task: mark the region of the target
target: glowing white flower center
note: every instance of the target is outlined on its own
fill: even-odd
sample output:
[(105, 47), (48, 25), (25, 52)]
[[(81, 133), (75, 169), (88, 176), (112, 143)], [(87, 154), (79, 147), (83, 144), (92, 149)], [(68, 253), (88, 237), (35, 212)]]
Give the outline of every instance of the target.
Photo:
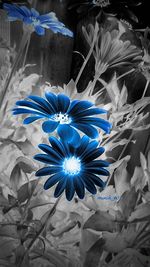
[(107, 5), (111, 5), (110, 4), (109, 0), (93, 0), (93, 4), (97, 6), (104, 7), (109, 6)]
[(34, 17), (30, 17), (34, 26), (37, 26), (41, 24), (40, 20), (38, 20), (38, 19)]
[(62, 114), (61, 112), (57, 114), (56, 114), (52, 117), (54, 118), (52, 119), (56, 121), (61, 123), (59, 124), (68, 124), (72, 121), (71, 120), (68, 115), (69, 114)]
[(66, 174), (73, 175), (78, 174), (80, 172), (81, 166), (80, 160), (77, 158), (76, 159), (73, 155), (73, 157), (66, 159), (65, 160), (63, 164), (63, 168)]

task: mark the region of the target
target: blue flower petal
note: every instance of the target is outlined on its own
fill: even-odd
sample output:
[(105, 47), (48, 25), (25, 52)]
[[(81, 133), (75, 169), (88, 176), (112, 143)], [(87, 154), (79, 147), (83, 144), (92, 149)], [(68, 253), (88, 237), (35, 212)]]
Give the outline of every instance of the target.
[(100, 147), (94, 150), (89, 154), (87, 154), (83, 156), (82, 155), (82, 159), (86, 161), (87, 162), (89, 162), (96, 158), (97, 158), (105, 152), (103, 151), (105, 151), (103, 147)]
[(50, 137), (49, 140), (49, 141), (53, 148), (55, 150), (60, 154), (63, 156), (65, 156), (64, 146), (62, 144), (58, 139), (54, 137)]
[(67, 180), (66, 185), (66, 190), (65, 191), (67, 200), (70, 201), (71, 201), (73, 197), (75, 192), (74, 184), (73, 180), (75, 179), (73, 177), (69, 177)]
[(80, 141), (81, 139), (79, 134), (76, 130), (72, 128), (73, 132), (73, 134), (72, 139), (68, 141), (71, 145), (72, 143), (74, 147), (78, 147), (80, 145)]
[(48, 109), (47, 111), (44, 106), (36, 104), (32, 102), (30, 102), (26, 100), (20, 100), (16, 102), (16, 105), (26, 107), (28, 107), (32, 109), (40, 111), (42, 114), (46, 114), (45, 113), (48, 115), (50, 114), (48, 113), (53, 114), (52, 110)]
[(85, 194), (85, 189), (84, 184), (82, 180), (78, 174), (75, 178), (74, 176), (74, 187), (77, 194), (80, 199), (83, 199)]
[(89, 137), (85, 135), (86, 136), (83, 136), (81, 140), (80, 145), (77, 149), (76, 151), (77, 155), (80, 155), (78, 156), (82, 155), (82, 154), (86, 149), (89, 143)]
[(42, 36), (45, 35), (45, 30), (42, 26), (38, 25), (39, 26), (34, 26), (35, 30), (35, 31), (37, 34)]
[(85, 168), (88, 172), (97, 174), (105, 176), (109, 176), (109, 171), (101, 167), (97, 167), (93, 166), (94, 167), (89, 167), (85, 166), (87, 167)]
[(47, 117), (47, 114), (45, 113), (39, 112), (34, 110), (22, 108), (14, 108), (12, 111), (13, 115), (24, 114), (35, 114), (40, 116)]
[(56, 197), (56, 198), (60, 196), (63, 192), (65, 190), (67, 178), (65, 177), (62, 178), (64, 179), (61, 179), (59, 183), (57, 185), (54, 193), (54, 197)]
[(53, 148), (46, 144), (40, 144), (39, 147), (42, 151), (46, 153), (50, 156), (56, 160), (60, 161), (60, 159), (61, 161), (63, 157), (54, 150)]
[(32, 14), (30, 10), (25, 6), (19, 6), (21, 7), (17, 7), (19, 8), (21, 13), (22, 13), (23, 16), (30, 17)]
[(43, 118), (43, 116), (32, 116), (34, 117), (29, 117), (25, 119), (24, 118), (23, 124), (26, 124), (27, 125), (39, 119)]
[(75, 114), (81, 110), (85, 110), (93, 106), (93, 103), (88, 101), (78, 101), (75, 105), (71, 106), (70, 107), (68, 111), (68, 114), (74, 115)]
[(86, 164), (87, 167), (107, 167), (111, 164), (110, 163), (104, 160), (96, 160), (92, 161)]
[(80, 118), (80, 123), (88, 123), (98, 127), (102, 129), (107, 133), (109, 133), (111, 128), (112, 128), (112, 126), (109, 122), (105, 120), (100, 118), (96, 118), (84, 117), (85, 118)]
[(58, 111), (64, 113), (62, 112), (66, 113), (70, 104), (70, 100), (68, 96), (67, 98), (67, 96), (63, 94), (59, 94), (57, 97), (58, 103)]
[(106, 110), (98, 108), (90, 108), (90, 109), (82, 111), (81, 109), (77, 114), (77, 117), (75, 114), (74, 116), (78, 118), (80, 117), (80, 118), (88, 116), (96, 115), (101, 114), (105, 114), (108, 112)]
[(57, 96), (55, 94), (48, 92), (46, 92), (45, 95), (46, 98), (53, 108), (54, 112), (57, 113), (58, 111), (57, 100)]
[(52, 176), (46, 181), (44, 185), (44, 189), (46, 190), (50, 188), (56, 184), (58, 182), (62, 180), (63, 180), (63, 172), (60, 172)]
[(87, 176), (89, 180), (90, 178), (91, 183), (92, 182), (97, 186), (104, 189), (104, 187), (105, 187), (107, 182), (102, 181), (99, 177), (91, 173), (86, 172), (85, 175), (86, 178)]
[(87, 146), (82, 153), (82, 155), (80, 152), (80, 157), (83, 159), (84, 158), (90, 154), (94, 151), (95, 151), (96, 147), (97, 149), (98, 143), (95, 139), (94, 141), (91, 141)]
[(34, 159), (41, 162), (48, 164), (56, 165), (58, 166), (61, 164), (57, 161), (59, 160), (54, 158), (55, 157), (50, 157), (49, 155), (45, 154), (38, 154), (34, 156)]
[(72, 126), (78, 129), (84, 133), (91, 138), (94, 139), (98, 137), (98, 133), (97, 129), (90, 125), (88, 125), (88, 123), (83, 124), (81, 123), (76, 123), (72, 122), (70, 123), (71, 125)]
[(39, 16), (39, 12), (33, 8), (31, 8), (31, 12), (33, 17), (35, 17), (35, 18)]
[(57, 128), (59, 124), (60, 123), (52, 120), (47, 120), (49, 121), (45, 121), (42, 125), (42, 128), (45, 133), (50, 133), (54, 131), (55, 131), (56, 127)]
[(87, 190), (92, 194), (96, 194), (97, 192), (97, 190), (93, 182), (91, 182), (93, 181), (88, 178), (91, 176), (86, 173), (83, 173), (82, 175), (82, 179), (84, 183)]
[(37, 96), (30, 95), (29, 97), (28, 95), (28, 98), (39, 104), (44, 110), (45, 108), (45, 111), (50, 113), (51, 115), (52, 111), (54, 111), (52, 107), (44, 98)]
[(58, 134), (62, 140), (63, 139), (65, 141), (70, 141), (72, 139), (73, 135), (73, 131), (72, 127), (71, 127), (67, 124), (63, 124), (62, 126), (60, 123), (57, 129)]
[(49, 166), (51, 167), (44, 167), (40, 169), (36, 172), (35, 176), (40, 177), (38, 176), (43, 176), (50, 175), (56, 173), (60, 172), (58, 173), (60, 173), (61, 170), (62, 172), (62, 167), (55, 166), (57, 167), (53, 166)]

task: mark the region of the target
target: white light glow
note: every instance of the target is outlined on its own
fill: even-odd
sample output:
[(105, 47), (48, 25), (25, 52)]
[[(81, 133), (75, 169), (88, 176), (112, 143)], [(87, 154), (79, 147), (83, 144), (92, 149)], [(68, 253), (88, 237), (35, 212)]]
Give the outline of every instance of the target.
[(72, 175), (77, 174), (79, 173), (81, 168), (81, 164), (79, 159), (74, 157), (70, 157), (72, 158), (65, 159), (63, 166), (63, 168), (65, 172), (66, 173)]

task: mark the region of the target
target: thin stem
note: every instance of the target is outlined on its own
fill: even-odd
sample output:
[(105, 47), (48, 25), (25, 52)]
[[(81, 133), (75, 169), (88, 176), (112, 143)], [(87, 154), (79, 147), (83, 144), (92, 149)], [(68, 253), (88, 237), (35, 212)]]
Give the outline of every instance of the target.
[(122, 134), (122, 132), (119, 132), (114, 135), (114, 136), (106, 138), (106, 140), (101, 143), (101, 146), (103, 146), (108, 143), (109, 140), (114, 142), (115, 140), (119, 138)]
[(148, 80), (147, 80), (144, 91), (142, 97), (143, 99), (145, 95), (149, 85), (150, 81)]
[(82, 74), (84, 69), (85, 69), (85, 67), (91, 56), (94, 48), (95, 42), (97, 38), (97, 34), (99, 29), (98, 28), (96, 24), (95, 27), (95, 28), (93, 41), (91, 47), (85, 60), (80, 70), (76, 79), (75, 83), (76, 87), (78, 83)]
[(23, 34), (23, 35), (20, 46), (19, 50), (15, 59), (12, 66), (11, 71), (8, 75), (8, 76), (5, 83), (0, 100), (0, 107), (2, 107), (4, 99), (6, 95), (10, 85), (11, 80), (16, 71), (18, 64), (20, 60), (20, 58), (25, 47), (28, 41), (29, 37), (31, 34), (31, 32), (29, 31), (25, 31)]
[(25, 53), (23, 62), (22, 66), (24, 69), (26, 62), (26, 60), (29, 48), (30, 43), (31, 35), (29, 35), (28, 38), (25, 50)]
[[(123, 147), (122, 151), (117, 160), (118, 162), (120, 160), (128, 146), (133, 137), (134, 133), (132, 131), (129, 137), (129, 139), (125, 146)], [(113, 172), (108, 179), (106, 187), (107, 186), (108, 186), (110, 182), (112, 177), (113, 177), (114, 171)]]
[(29, 250), (31, 249), (35, 242), (39, 237), (40, 236), (47, 225), (47, 224), (49, 221), (49, 220), (54, 214), (56, 210), (56, 208), (62, 196), (62, 194), (56, 201), (54, 205), (50, 211), (46, 219), (44, 224), (42, 224), (41, 228), (39, 230), (36, 235), (31, 241), (28, 246), (27, 250), (25, 251), (24, 256), (22, 260), (22, 261), (18, 267), (22, 267), (21, 266)]
[[(135, 71), (135, 69), (131, 69), (131, 70), (121, 75), (117, 78), (112, 80), (112, 82), (115, 81), (117, 81), (127, 75)], [(105, 86), (104, 86), (100, 89), (101, 90), (97, 92), (94, 96), (99, 96), (99, 95), (102, 91), (102, 90), (106, 89), (108, 84), (106, 82)], [(99, 79), (99, 80), (102, 84), (102, 79), (100, 78)], [(106, 81), (103, 81), (103, 85), (105, 82)]]

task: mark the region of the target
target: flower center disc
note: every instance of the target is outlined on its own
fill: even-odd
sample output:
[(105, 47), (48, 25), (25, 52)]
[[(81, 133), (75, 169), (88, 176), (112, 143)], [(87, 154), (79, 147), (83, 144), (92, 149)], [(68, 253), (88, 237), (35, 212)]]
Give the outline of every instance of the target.
[(97, 6), (104, 7), (109, 6), (107, 5), (111, 5), (110, 4), (109, 0), (93, 0), (93, 4)]
[(33, 25), (36, 26), (40, 25), (40, 20), (39, 20), (34, 17), (30, 17), (32, 20)]
[(60, 112), (59, 114), (55, 114), (53, 117), (53, 120), (61, 122), (59, 123), (61, 124), (69, 124), (71, 121), (68, 115), (69, 114), (63, 114)]
[(72, 158), (65, 159), (63, 166), (63, 170), (64, 170), (66, 174), (73, 175), (77, 174), (79, 173), (81, 168), (81, 164), (79, 159), (74, 157), (70, 157)]

